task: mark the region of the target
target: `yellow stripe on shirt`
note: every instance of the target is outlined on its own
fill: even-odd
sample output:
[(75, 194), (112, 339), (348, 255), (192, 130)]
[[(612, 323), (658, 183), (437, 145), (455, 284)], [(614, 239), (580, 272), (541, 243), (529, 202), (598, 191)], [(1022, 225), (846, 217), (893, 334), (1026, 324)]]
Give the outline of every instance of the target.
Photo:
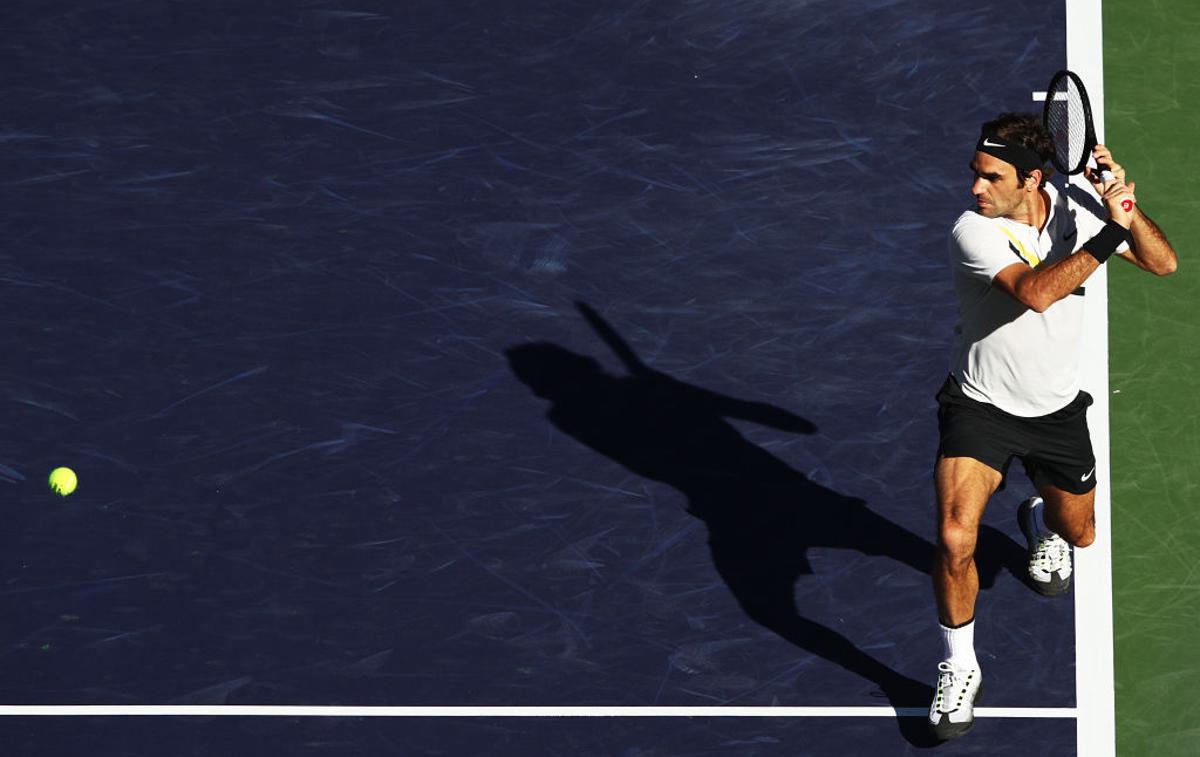
[(1031, 253), (1019, 239), (1007, 229), (1000, 225), (1000, 229), (1013, 243), (1013, 247), (1027, 264), (1035, 268), (1043, 261), (1035, 254)]

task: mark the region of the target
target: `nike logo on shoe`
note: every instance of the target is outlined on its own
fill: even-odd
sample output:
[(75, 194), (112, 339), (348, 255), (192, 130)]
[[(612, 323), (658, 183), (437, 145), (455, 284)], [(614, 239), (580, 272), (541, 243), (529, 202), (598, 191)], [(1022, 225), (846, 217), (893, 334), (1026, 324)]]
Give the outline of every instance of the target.
[(1080, 478), (1080, 482), (1085, 482), (1092, 477), (1095, 471), (1095, 466), (1091, 470)]

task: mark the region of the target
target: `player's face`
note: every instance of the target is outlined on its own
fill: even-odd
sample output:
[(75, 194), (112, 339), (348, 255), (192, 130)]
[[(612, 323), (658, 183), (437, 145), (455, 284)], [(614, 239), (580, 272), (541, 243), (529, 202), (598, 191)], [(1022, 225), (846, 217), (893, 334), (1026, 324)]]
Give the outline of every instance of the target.
[(988, 218), (1006, 217), (1023, 202), (1023, 188), (1018, 181), (1015, 166), (986, 153), (976, 152), (970, 166), (974, 176), (972, 192), (977, 202), (977, 212)]

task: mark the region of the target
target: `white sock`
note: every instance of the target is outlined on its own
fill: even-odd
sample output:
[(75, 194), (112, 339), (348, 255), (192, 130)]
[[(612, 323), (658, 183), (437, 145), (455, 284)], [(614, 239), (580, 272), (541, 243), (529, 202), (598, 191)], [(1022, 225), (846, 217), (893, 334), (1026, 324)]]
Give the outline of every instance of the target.
[(979, 667), (974, 648), (974, 619), (964, 625), (956, 628), (949, 628), (939, 623), (945, 650), (945, 659), (957, 668), (964, 669), (970, 669)]

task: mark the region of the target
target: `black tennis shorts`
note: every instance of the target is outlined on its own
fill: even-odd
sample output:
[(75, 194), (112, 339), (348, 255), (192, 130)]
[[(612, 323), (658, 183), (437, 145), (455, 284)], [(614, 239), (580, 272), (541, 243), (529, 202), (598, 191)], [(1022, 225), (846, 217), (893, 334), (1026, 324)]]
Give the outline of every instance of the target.
[(938, 457), (971, 457), (1000, 472), (1007, 478), (1008, 467), (1013, 457), (1021, 459), (1027, 474), (1036, 487), (1046, 483), (1073, 494), (1086, 494), (1096, 486), (1095, 462), (1085, 412), (1094, 399), (1083, 391), (1067, 406), (1051, 414), (1032, 418), (1014, 416), (991, 405), (968, 398), (951, 375), (937, 394), (940, 438)]

